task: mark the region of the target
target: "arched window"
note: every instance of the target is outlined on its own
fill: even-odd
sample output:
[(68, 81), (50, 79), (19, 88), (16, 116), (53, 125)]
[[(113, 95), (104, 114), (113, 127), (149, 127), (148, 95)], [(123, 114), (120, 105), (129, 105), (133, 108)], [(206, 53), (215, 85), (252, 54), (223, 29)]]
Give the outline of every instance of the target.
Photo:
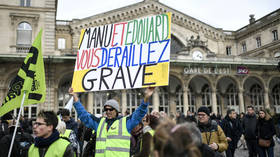
[(192, 87), (190, 86), (189, 85), (188, 97), (189, 111), (193, 112), (192, 113), (196, 112), (196, 104), (195, 106), (196, 102), (195, 94)]
[(159, 111), (163, 111), (168, 114), (169, 114), (169, 103), (168, 99), (169, 101), (169, 96), (167, 87), (160, 87), (159, 90), (159, 98), (160, 102), (159, 107)]
[(258, 109), (263, 109), (264, 103), (264, 96), (263, 91), (260, 85), (258, 84), (254, 84), (250, 89), (250, 93), (251, 105), (253, 105), (256, 109), (260, 110)]
[(226, 104), (228, 108), (231, 108), (233, 106), (237, 106), (239, 105), (239, 101), (237, 89), (235, 85), (234, 84), (230, 84), (227, 89), (225, 94), (226, 96), (225, 95), (226, 100), (225, 101), (225, 106)]
[(24, 46), (31, 46), (32, 36), (32, 28), (30, 24), (26, 22), (22, 22), (18, 25), (17, 30), (17, 45)]
[(134, 112), (139, 105), (140, 107), (141, 101), (143, 99), (143, 95), (142, 93), (143, 93), (142, 89), (129, 89), (131, 90), (127, 90), (127, 110), (129, 110), (130, 114)]
[(211, 92), (210, 88), (208, 84), (207, 84), (203, 86), (202, 89), (202, 105), (205, 106), (210, 107), (212, 105), (211, 98)]
[(182, 112), (183, 113), (184, 113), (184, 109), (183, 98), (183, 94), (182, 87), (181, 86), (177, 86), (176, 91), (176, 111), (178, 111), (178, 110)]
[(275, 85), (272, 90), (272, 94), (274, 106), (280, 106), (280, 83), (279, 83)]

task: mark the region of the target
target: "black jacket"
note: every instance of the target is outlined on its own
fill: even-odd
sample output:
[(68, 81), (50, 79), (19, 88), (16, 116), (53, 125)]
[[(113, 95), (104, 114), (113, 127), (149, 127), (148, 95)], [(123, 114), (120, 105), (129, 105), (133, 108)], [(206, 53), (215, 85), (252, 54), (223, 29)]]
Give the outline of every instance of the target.
[(256, 130), (256, 134), (258, 138), (266, 139), (267, 140), (271, 140), (273, 141), (271, 146), (274, 146), (275, 144), (273, 140), (273, 136), (277, 133), (276, 132), (272, 119), (267, 120), (260, 118), (259, 118), (257, 122)]
[(256, 116), (255, 114), (251, 116), (251, 115), (246, 114), (244, 117), (242, 127), (243, 125), (243, 133), (246, 140), (255, 140), (256, 138), (256, 127), (257, 121)]
[(237, 144), (242, 134), (242, 127), (240, 121), (237, 119), (230, 119), (227, 115), (223, 120), (221, 124), (221, 126), (226, 136), (226, 137), (230, 137), (233, 140), (227, 143), (229, 143), (229, 147), (234, 148), (238, 147), (237, 146)]
[(0, 139), (6, 135), (10, 134), (9, 133), (8, 124), (7, 122), (4, 122), (0, 123)]
[(70, 118), (70, 120), (64, 123), (66, 123), (66, 129), (69, 129), (74, 131), (77, 136), (78, 130), (78, 123), (76, 122), (75, 121), (73, 118)]
[[(11, 157), (27, 157), (28, 155), (28, 150), (31, 145), (34, 141), (33, 137), (29, 134), (25, 133), (20, 129), (22, 128), (17, 128), (17, 131), (15, 135), (15, 139), (13, 145), (12, 151), (11, 153)], [(0, 141), (0, 157), (7, 157), (10, 147), (13, 135), (14, 127), (10, 127), (9, 130), (9, 134), (4, 136)]]

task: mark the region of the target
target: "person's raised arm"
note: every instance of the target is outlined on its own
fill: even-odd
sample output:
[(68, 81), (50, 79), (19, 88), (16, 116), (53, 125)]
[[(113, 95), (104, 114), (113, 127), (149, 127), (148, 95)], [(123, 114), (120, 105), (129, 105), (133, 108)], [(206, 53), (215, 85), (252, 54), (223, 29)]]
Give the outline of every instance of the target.
[(97, 131), (98, 125), (100, 121), (100, 118), (98, 118), (92, 115), (86, 111), (84, 107), (79, 100), (77, 93), (74, 92), (73, 88), (69, 88), (69, 94), (73, 96), (74, 100), (74, 106), (77, 112), (78, 116), (79, 119), (84, 123), (86, 127), (94, 129), (96, 131)]
[(74, 102), (80, 101), (79, 100), (77, 93), (75, 93), (72, 87), (70, 87), (68, 93), (69, 91), (69, 94), (73, 96), (74, 100)]
[(149, 104), (148, 102), (150, 97), (151, 97), (154, 91), (155, 87), (149, 87), (147, 88), (146, 88), (145, 92), (144, 99), (141, 103), (141, 105), (132, 113), (131, 118), (128, 118), (127, 121), (127, 129), (129, 133), (130, 133), (133, 128), (141, 122), (142, 118), (146, 115), (147, 111), (147, 108)]
[(147, 103), (149, 99), (152, 95), (154, 91), (155, 87), (149, 87), (145, 90), (144, 103)]

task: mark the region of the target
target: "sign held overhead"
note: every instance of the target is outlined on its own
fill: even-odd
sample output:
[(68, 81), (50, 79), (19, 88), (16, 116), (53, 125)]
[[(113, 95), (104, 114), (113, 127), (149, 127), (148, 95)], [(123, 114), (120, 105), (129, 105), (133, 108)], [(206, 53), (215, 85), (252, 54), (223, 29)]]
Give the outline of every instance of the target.
[(81, 32), (74, 73), (72, 84), (72, 86), (75, 92), (99, 91), (106, 90), (113, 90), (122, 89), (141, 88), (151, 86), (163, 86), (168, 85), (169, 73), (170, 50), (171, 38), (171, 13), (167, 13), (134, 20), (84, 29)]

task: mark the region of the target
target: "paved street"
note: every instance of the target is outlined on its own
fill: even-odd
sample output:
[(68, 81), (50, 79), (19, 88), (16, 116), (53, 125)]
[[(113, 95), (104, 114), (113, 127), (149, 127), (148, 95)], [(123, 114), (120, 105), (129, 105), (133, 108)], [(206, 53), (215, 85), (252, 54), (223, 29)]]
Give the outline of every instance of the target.
[[(237, 149), (235, 153), (235, 157), (248, 157), (248, 150), (244, 150), (243, 148), (238, 148), (240, 149)], [(275, 144), (276, 144), (274, 148), (274, 157), (280, 157), (280, 146), (275, 140)], [(239, 147), (240, 143), (240, 141), (238, 145)]]

